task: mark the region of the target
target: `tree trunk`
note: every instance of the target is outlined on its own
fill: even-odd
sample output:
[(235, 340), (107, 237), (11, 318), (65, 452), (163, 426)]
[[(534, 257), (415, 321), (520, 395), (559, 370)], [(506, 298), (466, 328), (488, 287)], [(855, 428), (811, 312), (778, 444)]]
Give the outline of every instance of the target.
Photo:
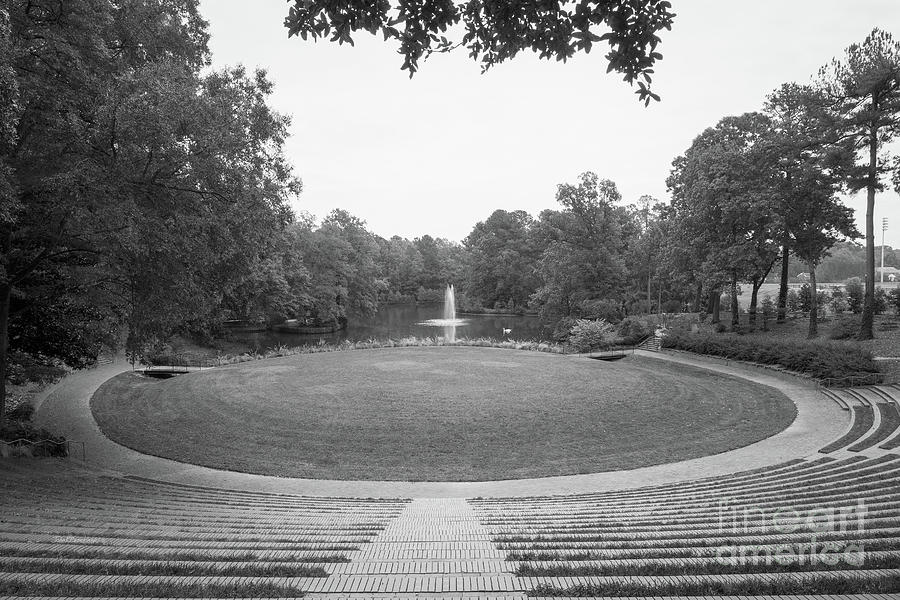
[(659, 282), (658, 280), (658, 293), (657, 312), (657, 316), (661, 316), (662, 313), (661, 308), (661, 289), (662, 289), (660, 280)]
[(651, 313), (651, 297), (650, 293), (651, 287), (651, 271), (650, 267), (651, 263), (651, 258), (652, 257), (648, 256), (648, 269), (647, 288), (647, 292), (646, 294), (648, 306), (648, 317)]
[(784, 323), (786, 319), (786, 306), (788, 289), (789, 257), (789, 244), (785, 241), (782, 252), (782, 256), (781, 275), (777, 305), (777, 323)]
[(711, 296), (712, 308), (711, 310), (712, 314), (711, 323), (716, 324), (720, 323), (720, 291), (718, 288), (714, 288), (711, 292)]
[(731, 296), (730, 307), (732, 315), (731, 318), (731, 323), (732, 329), (736, 329), (740, 325), (739, 312), (737, 293), (737, 275), (733, 274), (731, 282), (731, 291), (730, 289)]
[(749, 324), (751, 328), (755, 328), (757, 317), (758, 295), (759, 290), (765, 278), (760, 279), (755, 279), (752, 283), (752, 288), (751, 299), (749, 309)]
[(8, 321), (10, 309), (11, 291), (11, 285), (4, 284), (0, 286), (0, 428), (1, 430), (5, 422), (6, 394), (6, 382), (8, 362), (7, 361), (8, 339)]
[(699, 313), (701, 312), (702, 296), (703, 289), (702, 282), (697, 282), (696, 294), (694, 300), (693, 311), (691, 312)]
[[(869, 155), (866, 214), (866, 270), (865, 293), (861, 324), (857, 340), (869, 340), (874, 338), (873, 328), (874, 320), (875, 253), (874, 244), (874, 208), (877, 179), (877, 172), (878, 128), (874, 125), (869, 128)], [(877, 112), (878, 106), (873, 100), (873, 109)]]
[(817, 337), (818, 334), (817, 329), (817, 290), (816, 283), (815, 264), (811, 262), (809, 263), (810, 275), (810, 311), (808, 335), (810, 339)]

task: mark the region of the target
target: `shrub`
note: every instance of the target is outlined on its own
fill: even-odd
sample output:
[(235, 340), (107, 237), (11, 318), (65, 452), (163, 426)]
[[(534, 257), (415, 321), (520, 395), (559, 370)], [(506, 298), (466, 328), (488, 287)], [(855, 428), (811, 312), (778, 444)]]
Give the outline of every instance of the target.
[(731, 306), (731, 301), (732, 297), (730, 293), (723, 293), (720, 297), (720, 310), (725, 311), (729, 311)]
[(786, 307), (788, 311), (793, 313), (800, 310), (800, 300), (797, 291), (793, 289), (789, 289), (786, 298)]
[(768, 319), (772, 318), (776, 315), (777, 309), (776, 305), (771, 296), (765, 295), (762, 300), (760, 307), (760, 311), (762, 316), (763, 327), (765, 328)]
[(879, 315), (885, 313), (888, 308), (888, 297), (884, 288), (880, 287), (876, 287), (874, 294), (874, 314)]
[(578, 352), (584, 352), (609, 346), (612, 343), (613, 337), (614, 326), (602, 319), (596, 320), (578, 319), (569, 331), (568, 343)]
[(811, 289), (809, 284), (805, 283), (800, 286), (798, 294), (799, 306), (800, 311), (807, 314), (811, 308)]
[(34, 443), (25, 443), (13, 447), (13, 453), (27, 454), (36, 457), (54, 457), (67, 456), (67, 450), (64, 437), (55, 436), (43, 429), (36, 428), (26, 421), (15, 421), (9, 420), (0, 431), (0, 439), (7, 441), (26, 440)]
[(860, 330), (861, 324), (861, 318), (857, 315), (847, 315), (835, 319), (829, 333), (829, 338), (834, 340), (851, 339), (856, 337)]
[(661, 340), (663, 347), (687, 350), (693, 352), (724, 357), (730, 359), (769, 365), (778, 365), (792, 371), (807, 374), (816, 378), (839, 378), (865, 374), (880, 374), (879, 370), (869, 351), (858, 345), (812, 341), (777, 341), (731, 335), (690, 334), (671, 332)]
[(649, 328), (644, 325), (640, 320), (635, 317), (628, 317), (619, 323), (617, 329), (617, 333), (620, 338), (623, 345), (633, 345), (639, 342), (651, 332)]
[(618, 322), (623, 318), (623, 314), (621, 304), (615, 300), (605, 299), (599, 300), (591, 300), (583, 301), (579, 306), (580, 311), (583, 316), (588, 319), (598, 319), (610, 322)]
[(65, 375), (66, 371), (62, 366), (52, 359), (33, 355), (23, 352), (9, 352), (8, 357), (8, 366), (7, 377), (10, 383), (17, 385), (23, 385), (30, 382), (42, 384), (52, 383)]
[(13, 408), (6, 411), (5, 417), (10, 421), (19, 421), (21, 422), (30, 421), (34, 413), (34, 406), (28, 402), (20, 402)]
[(900, 315), (900, 287), (896, 287), (891, 290), (889, 297), (889, 302), (893, 307), (896, 314)]
[(837, 315), (839, 315), (850, 309), (849, 307), (846, 296), (843, 290), (837, 287), (833, 287), (831, 293), (831, 300), (830, 304), (833, 312)]
[(662, 306), (662, 311), (668, 313), (679, 313), (683, 312), (683, 306), (681, 302), (677, 300), (669, 300), (664, 302)]
[(420, 286), (416, 293), (416, 301), (420, 303), (432, 303), (443, 302), (445, 293), (445, 290), (441, 289), (427, 289), (421, 286)]
[(845, 285), (848, 307), (855, 314), (861, 313), (864, 300), (864, 287), (861, 281), (857, 278), (851, 278)]

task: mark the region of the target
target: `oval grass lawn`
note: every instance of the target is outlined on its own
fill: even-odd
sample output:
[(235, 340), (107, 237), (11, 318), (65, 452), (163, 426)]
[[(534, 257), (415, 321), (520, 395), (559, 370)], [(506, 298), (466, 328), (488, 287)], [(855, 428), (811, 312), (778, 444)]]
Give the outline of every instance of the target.
[(271, 359), (218, 368), (159, 381), (127, 372), (103, 384), (92, 400), (93, 415), (107, 437), (141, 452), (215, 468), (290, 477), (424, 481), (474, 481), (575, 474), (634, 468), (698, 457), (740, 447), (780, 432), (792, 422), (797, 412), (790, 399), (772, 388), (682, 365), (635, 357), (609, 362), (523, 351), (470, 347), (437, 347), (342, 351)]

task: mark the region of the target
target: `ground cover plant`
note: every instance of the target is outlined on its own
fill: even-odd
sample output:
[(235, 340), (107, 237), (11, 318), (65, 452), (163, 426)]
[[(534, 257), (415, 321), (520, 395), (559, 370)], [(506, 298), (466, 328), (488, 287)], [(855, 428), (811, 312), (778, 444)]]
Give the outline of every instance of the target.
[(212, 467), (285, 476), (349, 479), (435, 480), (484, 480), (592, 472), (658, 464), (720, 452), (763, 439), (785, 428), (795, 418), (795, 406), (777, 390), (705, 371), (633, 357), (613, 365), (576, 357), (472, 347), (433, 347), (309, 354), (234, 365), (157, 382), (128, 372), (105, 383), (92, 400), (92, 410), (102, 430), (114, 440), (143, 452)]
[(789, 370), (822, 379), (836, 379), (854, 377), (876, 377), (881, 373), (870, 352), (859, 346), (819, 341), (776, 340), (755, 338), (733, 334), (690, 333), (672, 331), (661, 340), (663, 347), (722, 357), (730, 359), (779, 366)]

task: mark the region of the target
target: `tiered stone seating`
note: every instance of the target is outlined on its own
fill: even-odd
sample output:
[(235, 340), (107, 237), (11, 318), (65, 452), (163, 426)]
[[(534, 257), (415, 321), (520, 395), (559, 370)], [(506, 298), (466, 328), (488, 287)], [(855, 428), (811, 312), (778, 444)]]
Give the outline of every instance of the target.
[(824, 395), (850, 411), (852, 415), (851, 424), (845, 435), (824, 447), (819, 451), (826, 454), (841, 450), (858, 452), (879, 446), (883, 449), (893, 449), (900, 446), (900, 389), (893, 385), (882, 385), (834, 390), (823, 390)]
[(848, 431), (816, 456), (726, 475), (617, 491), (510, 498), (389, 500), (306, 496), (215, 489), (91, 471), (69, 461), (0, 460), (0, 600), (16, 597), (278, 597), (307, 595), (337, 598), (436, 597), (613, 596), (874, 594), (868, 598), (900, 598), (900, 456), (889, 451), (900, 446), (900, 387), (873, 386), (848, 390), (825, 390), (825, 394), (853, 415)]
[(328, 576), (333, 566), (350, 561), (350, 554), (371, 543), (404, 507), (407, 501), (342, 498), (323, 498), (216, 490), (105, 476), (75, 469), (64, 461), (44, 462), (2, 461), (0, 467), (2, 482), (0, 501), (0, 595), (119, 596), (178, 595), (281, 596), (305, 589), (311, 582)]
[(549, 595), (663, 596), (672, 595), (808, 594), (900, 591), (900, 455), (886, 453), (876, 456), (851, 455), (840, 459), (829, 457), (788, 463), (727, 476), (626, 491), (564, 496), (470, 500), (472, 506), (527, 587)]

